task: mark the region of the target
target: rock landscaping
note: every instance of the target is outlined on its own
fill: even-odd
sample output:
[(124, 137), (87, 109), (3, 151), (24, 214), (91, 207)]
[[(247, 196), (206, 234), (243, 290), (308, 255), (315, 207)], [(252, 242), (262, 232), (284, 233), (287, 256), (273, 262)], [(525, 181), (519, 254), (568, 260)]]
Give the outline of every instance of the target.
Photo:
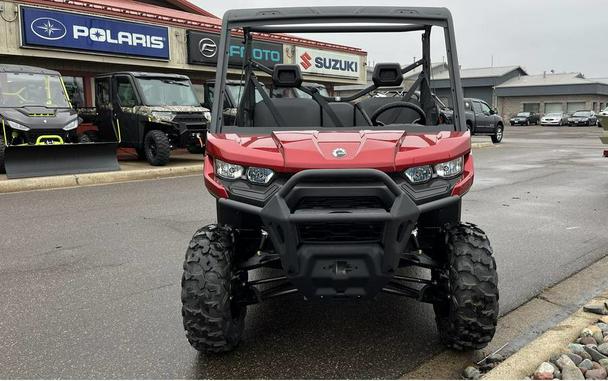
[(556, 354), (546, 361), (541, 363), (534, 372), (528, 379), (541, 380), (557, 379), (568, 380), (604, 380), (608, 379), (608, 302), (601, 305), (589, 305), (584, 307), (584, 311), (602, 315), (604, 315), (594, 324), (583, 329), (575, 342), (570, 344), (561, 353)]
[[(608, 380), (608, 302), (601, 304), (585, 305), (583, 310), (597, 315), (601, 315), (595, 323), (581, 330), (577, 339), (562, 350), (539, 364), (535, 371), (525, 379), (534, 380)], [(505, 359), (498, 353), (501, 349), (476, 364), (466, 368), (463, 373), (463, 379), (481, 379), (484, 374), (500, 364)]]

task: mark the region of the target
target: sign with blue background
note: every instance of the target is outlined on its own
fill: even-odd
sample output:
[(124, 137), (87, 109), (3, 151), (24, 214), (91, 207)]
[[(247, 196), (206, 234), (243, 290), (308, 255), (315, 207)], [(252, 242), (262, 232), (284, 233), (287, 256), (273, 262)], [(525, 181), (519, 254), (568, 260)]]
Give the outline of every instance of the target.
[(167, 60), (170, 58), (168, 37), (168, 28), (116, 20), (100, 17), (38, 8), (26, 7), (21, 6), (22, 45), (27, 46), (45, 47), (111, 54), (151, 58)]

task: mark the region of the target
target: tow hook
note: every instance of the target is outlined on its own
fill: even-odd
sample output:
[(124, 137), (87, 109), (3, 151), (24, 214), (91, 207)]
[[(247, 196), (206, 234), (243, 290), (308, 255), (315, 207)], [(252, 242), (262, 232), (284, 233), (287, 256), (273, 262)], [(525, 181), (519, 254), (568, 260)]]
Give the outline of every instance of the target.
[(200, 133), (196, 133), (196, 137), (199, 141), (201, 147), (204, 147), (204, 144), (202, 140), (201, 135)]

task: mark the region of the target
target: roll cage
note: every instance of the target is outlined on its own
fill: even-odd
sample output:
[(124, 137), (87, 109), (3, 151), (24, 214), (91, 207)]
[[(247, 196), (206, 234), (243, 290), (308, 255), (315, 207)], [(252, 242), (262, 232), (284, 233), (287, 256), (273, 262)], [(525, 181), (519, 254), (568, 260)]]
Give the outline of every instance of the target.
[[(454, 111), (453, 122), (455, 131), (466, 131), (461, 83), (458, 62), (452, 18), (450, 12), (444, 8), (416, 7), (411, 8), (401, 7), (293, 7), (295, 8), (230, 10), (224, 17), (218, 51), (225, 54), (219, 54), (218, 59), (215, 84), (219, 95), (215, 97), (213, 104), (210, 133), (222, 133), (223, 123), (222, 112), (227, 80), (229, 39), (233, 32), (242, 33), (245, 53), (243, 66), (245, 89), (238, 110), (237, 118), (239, 126), (252, 126), (252, 118), (249, 112), (255, 105), (255, 90), (259, 85), (255, 71), (260, 71), (270, 75), (273, 71), (252, 59), (253, 34), (282, 33), (361, 33), (386, 32), (422, 32), (422, 58), (411, 64), (401, 67), (401, 75), (422, 66), (420, 74), (406, 95), (410, 97), (419, 85), (421, 109), (428, 115), (432, 115), (435, 106), (430, 86), (431, 61), (430, 54), (430, 37), (431, 27), (436, 26), (443, 28), (451, 83), (451, 96), (454, 101)], [(312, 96), (323, 107), (323, 102), (350, 102), (375, 91), (379, 87), (374, 83), (348, 97), (325, 97), (305, 86), (296, 87)], [(427, 118), (426, 125), (434, 124), (432, 118)]]

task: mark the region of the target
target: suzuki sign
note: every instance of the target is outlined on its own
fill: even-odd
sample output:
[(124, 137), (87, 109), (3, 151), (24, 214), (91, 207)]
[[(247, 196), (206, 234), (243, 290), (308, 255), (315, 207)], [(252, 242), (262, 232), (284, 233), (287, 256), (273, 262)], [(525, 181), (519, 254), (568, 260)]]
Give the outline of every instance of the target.
[(21, 6), (22, 46), (48, 47), (81, 51), (133, 56), (169, 60), (168, 28), (142, 24), (80, 14)]
[(359, 78), (360, 74), (360, 56), (329, 51), (313, 49), (302, 47), (296, 47), (295, 63), (299, 65), (303, 73)]
[[(194, 64), (216, 65), (219, 51), (219, 35), (215, 34), (200, 32), (199, 31), (188, 31), (188, 63)], [(257, 62), (271, 68), (276, 64), (283, 63), (283, 44), (254, 40), (252, 48), (252, 59)], [(244, 51), (244, 46), (241, 39), (235, 37), (231, 37), (228, 50), (229, 60), (229, 65), (235, 67), (239, 67), (243, 65)]]

